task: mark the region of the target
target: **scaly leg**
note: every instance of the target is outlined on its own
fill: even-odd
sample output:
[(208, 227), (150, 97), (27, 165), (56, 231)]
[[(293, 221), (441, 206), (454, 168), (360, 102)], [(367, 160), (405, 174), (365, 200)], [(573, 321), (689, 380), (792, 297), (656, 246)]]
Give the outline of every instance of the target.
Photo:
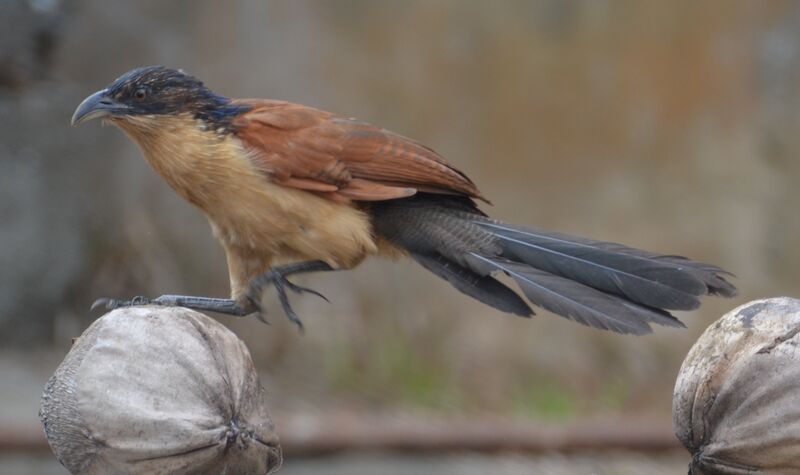
[(294, 284), (286, 278), (293, 274), (336, 270), (323, 261), (316, 260), (290, 264), (272, 268), (260, 276), (253, 279), (250, 283), (247, 295), (249, 300), (255, 305), (259, 312), (259, 318), (263, 320), (260, 306), (261, 296), (264, 288), (270, 284), (274, 285), (285, 314), (289, 320), (298, 326), (299, 330), (303, 332), (303, 324), (290, 305), (286, 292), (287, 288), (296, 293), (311, 293), (327, 301), (326, 297), (317, 291)]
[(295, 284), (289, 281), (287, 277), (293, 274), (322, 271), (336, 270), (323, 261), (306, 261), (273, 268), (251, 281), (247, 295), (249, 305), (242, 305), (231, 299), (201, 297), (177, 295), (163, 295), (155, 299), (149, 299), (139, 296), (127, 301), (107, 298), (102, 298), (95, 301), (91, 307), (92, 310), (102, 307), (109, 310), (118, 308), (145, 305), (178, 306), (203, 311), (210, 311), (235, 316), (246, 316), (257, 312), (260, 320), (266, 322), (263, 317), (260, 304), (262, 291), (267, 285), (272, 284), (275, 288), (284, 311), (288, 319), (297, 325), (299, 329), (303, 330), (303, 324), (290, 305), (286, 291), (288, 289), (296, 293), (310, 293), (318, 296), (328, 301), (326, 297), (318, 292)]
[(150, 299), (140, 296), (135, 297), (130, 300), (121, 300), (106, 298), (101, 298), (92, 303), (91, 310), (103, 307), (108, 310), (119, 308), (146, 305), (175, 306), (188, 308), (203, 311), (209, 311), (236, 316), (246, 316), (259, 310), (253, 306), (246, 308), (238, 304), (235, 300), (229, 299), (201, 297), (180, 295), (163, 295), (154, 299)]

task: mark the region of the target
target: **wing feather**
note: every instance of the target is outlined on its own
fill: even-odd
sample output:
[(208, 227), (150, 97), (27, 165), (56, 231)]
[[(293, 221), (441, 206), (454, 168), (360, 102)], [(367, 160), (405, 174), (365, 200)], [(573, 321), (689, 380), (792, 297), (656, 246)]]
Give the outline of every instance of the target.
[(249, 107), (249, 111), (238, 116), (233, 122), (235, 133), (271, 180), (284, 186), (322, 193), (335, 199), (348, 199), (358, 201), (377, 201), (408, 197), (419, 191), (442, 194), (459, 195), (485, 200), (471, 180), (431, 149), (410, 139), (366, 123), (293, 103), (263, 100), (240, 100), (236, 103)]

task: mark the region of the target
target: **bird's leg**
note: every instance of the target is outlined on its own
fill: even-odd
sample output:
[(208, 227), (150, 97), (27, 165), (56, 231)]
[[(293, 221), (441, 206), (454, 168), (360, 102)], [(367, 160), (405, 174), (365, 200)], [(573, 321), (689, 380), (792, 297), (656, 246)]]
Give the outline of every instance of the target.
[(285, 314), (290, 321), (296, 324), (302, 332), (304, 326), (290, 305), (286, 291), (288, 289), (296, 293), (310, 293), (318, 296), (327, 301), (326, 297), (317, 291), (297, 285), (289, 281), (287, 277), (294, 274), (323, 271), (331, 271), (336, 270), (324, 261), (317, 260), (296, 263), (274, 267), (263, 274), (255, 278), (250, 282), (247, 297), (259, 309), (259, 318), (263, 320), (260, 303), (263, 289), (270, 284), (274, 286)]
[(101, 298), (95, 301), (91, 306), (91, 310), (102, 307), (108, 310), (125, 307), (145, 305), (175, 306), (188, 308), (203, 311), (209, 311), (236, 316), (246, 316), (259, 310), (254, 306), (245, 307), (231, 299), (214, 298), (178, 295), (163, 295), (154, 299), (150, 299), (139, 296), (135, 297), (130, 300), (121, 300), (105, 298)]
[(271, 284), (275, 287), (279, 300), (288, 319), (297, 325), (302, 332), (303, 327), (302, 323), (290, 305), (286, 292), (286, 288), (296, 293), (310, 293), (318, 296), (327, 301), (326, 297), (315, 290), (297, 285), (289, 281), (287, 277), (293, 274), (322, 271), (331, 271), (335, 269), (325, 262), (316, 260), (296, 263), (275, 267), (255, 278), (250, 282), (247, 294), (248, 303), (242, 304), (233, 299), (229, 299), (176, 295), (163, 295), (154, 299), (150, 299), (140, 296), (135, 297), (130, 300), (121, 300), (105, 298), (100, 298), (92, 304), (91, 309), (104, 308), (108, 310), (119, 308), (146, 305), (173, 306), (183, 307), (201, 311), (210, 311), (235, 316), (246, 316), (257, 312), (259, 319), (266, 323), (261, 312), (261, 295), (264, 287)]

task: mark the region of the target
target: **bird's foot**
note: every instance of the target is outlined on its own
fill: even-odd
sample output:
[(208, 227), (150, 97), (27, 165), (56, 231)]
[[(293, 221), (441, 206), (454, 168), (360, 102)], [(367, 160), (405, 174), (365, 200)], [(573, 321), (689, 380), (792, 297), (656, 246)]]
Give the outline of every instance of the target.
[(140, 296), (136, 296), (129, 300), (122, 300), (107, 298), (99, 298), (90, 306), (90, 311), (93, 311), (99, 308), (103, 308), (106, 310), (111, 310), (119, 308), (145, 305), (152, 304), (158, 304), (157, 299), (152, 301), (146, 297)]
[(91, 311), (100, 308), (108, 310), (119, 308), (146, 305), (156, 305), (166, 307), (182, 307), (202, 311), (210, 311), (235, 316), (245, 316), (251, 313), (253, 309), (247, 306), (240, 306), (235, 300), (227, 299), (192, 296), (180, 295), (163, 295), (153, 299), (138, 296), (126, 301), (122, 300), (103, 298), (96, 300), (91, 307)]
[(265, 323), (269, 323), (265, 320), (263, 310), (261, 304), (261, 296), (264, 288), (270, 285), (274, 286), (280, 302), (286, 316), (290, 321), (296, 325), (302, 333), (304, 329), (302, 322), (293, 309), (289, 301), (286, 290), (289, 290), (297, 294), (308, 293), (315, 295), (328, 302), (330, 301), (322, 294), (312, 289), (294, 284), (287, 279), (287, 275), (295, 272), (290, 272), (282, 268), (279, 267), (272, 269), (251, 281), (247, 295), (248, 298), (256, 308), (259, 320)]

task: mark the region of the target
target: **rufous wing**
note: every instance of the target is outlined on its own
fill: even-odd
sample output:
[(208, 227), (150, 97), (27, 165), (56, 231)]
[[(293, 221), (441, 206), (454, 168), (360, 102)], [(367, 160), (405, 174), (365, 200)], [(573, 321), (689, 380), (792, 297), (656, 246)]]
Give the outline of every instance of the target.
[(253, 158), (273, 182), (285, 186), (316, 192), (332, 198), (359, 201), (378, 201), (408, 197), (419, 191), (434, 193), (459, 195), (483, 199), (473, 182), (434, 151), (412, 140), (366, 123), (293, 103), (264, 100), (239, 100), (235, 102), (250, 109), (235, 118), (232, 124), (236, 135), (250, 152)]

